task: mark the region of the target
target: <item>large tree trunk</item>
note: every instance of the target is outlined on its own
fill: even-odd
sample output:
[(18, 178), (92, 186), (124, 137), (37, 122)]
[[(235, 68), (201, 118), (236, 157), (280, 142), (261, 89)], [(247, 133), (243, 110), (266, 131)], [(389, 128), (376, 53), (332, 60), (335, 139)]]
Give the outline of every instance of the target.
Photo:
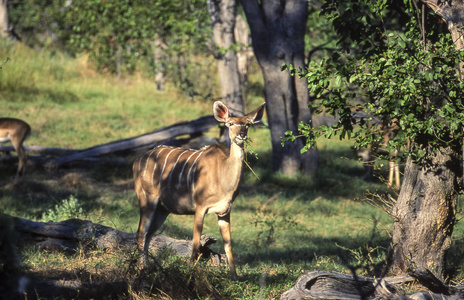
[(444, 279), (446, 253), (451, 244), (451, 236), (455, 220), (458, 191), (458, 179), (461, 173), (459, 155), (456, 149), (442, 148), (435, 153), (429, 151), (429, 160), (419, 166), (413, 159), (408, 158), (405, 170), (404, 182), (393, 212), (394, 219), (393, 238), (394, 251), (393, 264), (393, 270), (398, 273), (408, 273), (413, 276), (419, 276), (429, 271), (440, 280)]
[[(462, 176), (462, 163), (459, 159), (459, 154), (462, 149), (441, 148), (435, 154), (430, 150), (427, 162), (419, 164), (408, 158), (405, 170), (404, 182), (394, 209), (395, 219), (393, 233), (394, 254), (393, 261), (393, 270), (397, 272), (408, 272), (414, 276), (430, 273), (442, 281), (444, 277), (446, 258), (446, 253), (451, 244), (451, 236), (456, 219), (456, 207), (458, 192), (461, 188), (458, 183)], [(427, 5), (446, 22), (457, 49), (464, 49), (464, 41), (462, 28), (464, 24), (464, 1), (453, 1), (423, 0)], [(462, 74), (462, 62), (456, 70)]]
[(304, 141), (299, 139), (292, 143), (287, 142), (283, 149), (280, 140), (287, 130), (297, 134), (298, 125), (300, 121), (307, 123), (311, 120), (311, 113), (309, 107), (309, 97), (306, 80), (291, 76), (288, 72), (281, 72), (281, 63), (293, 64), (296, 68), (304, 66), (304, 39), (308, 10), (306, 2), (297, 0), (259, 2), (255, 0), (241, 0), (251, 32), (253, 49), (262, 70), (265, 83), (266, 106), (272, 142), (272, 149), (273, 169), (287, 175), (294, 175), (297, 171), (306, 174), (313, 174), (317, 168), (317, 152), (313, 150), (301, 155), (300, 151)]
[(236, 12), (236, 0), (208, 0), (209, 13), (211, 18), (214, 41), (218, 50), (216, 56), (220, 81), (222, 100), (229, 108), (234, 116), (243, 116), (245, 111), (243, 102), (238, 69), (236, 53), (233, 48), (235, 41), (234, 32)]

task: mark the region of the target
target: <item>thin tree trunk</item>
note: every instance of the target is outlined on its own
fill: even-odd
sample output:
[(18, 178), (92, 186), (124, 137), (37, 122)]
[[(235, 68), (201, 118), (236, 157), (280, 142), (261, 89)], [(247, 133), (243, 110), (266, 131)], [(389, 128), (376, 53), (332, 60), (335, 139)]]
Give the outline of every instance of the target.
[(268, 105), (266, 106), (271, 134), (272, 146), (273, 169), (287, 175), (293, 175), (298, 172), (310, 175), (314, 174), (317, 168), (317, 154), (316, 150), (309, 151), (302, 155), (300, 151), (304, 141), (298, 138), (294, 143), (287, 142), (282, 149), (281, 140), (287, 130), (297, 134), (298, 125), (300, 121), (308, 123), (311, 119), (311, 112), (309, 108), (309, 97), (306, 80), (291, 76), (288, 72), (284, 72), (280, 70), (282, 63), (293, 64), (296, 68), (304, 66), (304, 38), (308, 11), (306, 2), (297, 0), (259, 2), (255, 0), (241, 0), (251, 31), (253, 49), (262, 70), (265, 83), (265, 95)]
[(244, 116), (244, 107), (238, 69), (236, 53), (233, 48), (235, 41), (234, 32), (236, 12), (236, 0), (208, 0), (208, 5), (212, 26), (214, 41), (219, 51), (216, 54), (221, 90), (222, 100), (229, 108), (234, 116)]
[(166, 68), (164, 64), (165, 58), (165, 51), (167, 46), (158, 34), (155, 34), (153, 44), (153, 56), (155, 67), (155, 76), (156, 90), (163, 91), (165, 88), (165, 78)]
[(8, 12), (7, 8), (8, 0), (0, 0), (0, 36), (1, 36), (5, 38), (9, 37), (9, 29), (8, 16)]
[(243, 101), (246, 102), (247, 97), (248, 77), (249, 67), (251, 63), (252, 59), (254, 55), (250, 45), (250, 37), (248, 27), (246, 21), (238, 14), (235, 21), (234, 33), (235, 39), (238, 44), (237, 58), (237, 62)]

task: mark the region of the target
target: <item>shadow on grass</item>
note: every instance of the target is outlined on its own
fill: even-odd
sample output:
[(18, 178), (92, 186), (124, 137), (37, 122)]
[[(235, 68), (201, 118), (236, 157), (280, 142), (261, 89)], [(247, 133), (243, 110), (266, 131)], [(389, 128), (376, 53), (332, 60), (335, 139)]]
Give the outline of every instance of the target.
[(259, 181), (249, 168), (244, 167), (244, 180), (242, 180), (242, 192), (254, 192), (271, 195), (278, 191), (289, 196), (299, 197), (298, 195), (309, 200), (314, 198), (314, 195), (321, 195), (334, 199), (338, 197), (352, 198), (359, 197), (368, 189), (383, 192), (389, 191), (381, 179), (387, 177), (387, 170), (377, 170), (374, 178), (367, 180), (363, 180), (364, 170), (363, 165), (357, 158), (353, 151), (339, 150), (330, 150), (324, 149), (319, 151), (319, 166), (316, 175), (312, 177), (306, 176), (299, 174), (291, 177), (272, 170), (271, 152), (258, 153), (259, 160), (249, 155), (248, 162), (259, 177)]
[[(38, 218), (45, 212), (52, 209), (64, 199), (68, 199), (72, 196), (77, 199), (85, 214), (90, 211), (101, 209), (110, 214), (116, 214), (122, 211), (126, 211), (129, 205), (133, 206), (134, 211), (137, 211), (136, 203), (128, 203), (127, 198), (120, 198), (123, 192), (125, 196), (127, 191), (134, 191), (130, 181), (129, 172), (125, 169), (130, 169), (128, 165), (124, 166), (116, 164), (111, 166), (96, 165), (93, 169), (83, 168), (66, 168), (47, 170), (41, 167), (29, 167), (26, 174), (14, 183), (15, 171), (15, 166), (2, 166), (2, 172), (5, 171), (0, 179), (0, 207), (3, 207), (6, 213), (17, 212), (16, 216), (23, 217), (34, 217)], [(105, 198), (117, 198), (113, 200), (102, 202)], [(132, 198), (135, 198), (135, 193)]]
[[(272, 249), (272, 247), (260, 246), (262, 247), (251, 247), (251, 252), (240, 255), (240, 261), (247, 263), (261, 262), (262, 263), (299, 263), (312, 261), (318, 257), (325, 256), (337, 256), (342, 257), (351, 252), (362, 251), (363, 248), (371, 248), (388, 249), (391, 239), (384, 237), (378, 237), (371, 239), (362, 237), (356, 238), (349, 237), (345, 238), (315, 237), (310, 238), (310, 241), (305, 241), (306, 237), (302, 239), (295, 238), (295, 244), (281, 250)], [(245, 245), (236, 244), (237, 248), (241, 248)]]
[(71, 103), (79, 101), (79, 97), (73, 93), (68, 91), (57, 91), (54, 89), (39, 88), (28, 86), (8, 86), (8, 93), (5, 93), (3, 100), (8, 101), (12, 101), (17, 103), (22, 102), (24, 103), (29, 102), (36, 102), (40, 98), (58, 104)]

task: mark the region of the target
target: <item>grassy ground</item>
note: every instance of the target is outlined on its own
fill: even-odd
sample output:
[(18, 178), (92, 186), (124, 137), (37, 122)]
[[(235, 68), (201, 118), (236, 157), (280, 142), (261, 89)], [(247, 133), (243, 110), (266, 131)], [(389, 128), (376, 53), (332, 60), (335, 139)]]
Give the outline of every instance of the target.
[[(269, 131), (265, 128), (252, 128), (249, 133), (258, 159), (249, 154), (248, 160), (257, 176), (246, 168), (241, 186), (241, 193), (234, 204), (232, 214), (232, 231), (239, 276), (238, 282), (230, 282), (227, 267), (216, 268), (203, 263), (193, 266), (181, 259), (160, 253), (161, 266), (154, 265), (153, 271), (140, 275), (135, 272), (131, 260), (133, 253), (95, 251), (69, 254), (28, 249), (21, 254), (23, 271), (32, 278), (59, 278), (83, 282), (106, 283), (121, 282), (131, 287), (121, 298), (146, 299), (153, 292), (158, 298), (273, 299), (292, 286), (301, 273), (310, 270), (349, 272), (349, 266), (357, 266), (359, 274), (372, 276), (377, 271), (375, 266), (385, 258), (389, 244), (392, 221), (385, 213), (362, 200), (369, 196), (367, 192), (391, 193), (379, 179), (369, 183), (362, 180), (362, 167), (350, 149), (350, 141), (319, 141), (320, 167), (316, 177), (309, 179), (301, 176), (290, 178), (271, 172)], [(155, 92), (153, 82), (140, 76), (121, 79), (95, 74), (85, 57), (70, 59), (57, 53), (53, 54), (28, 49), (18, 45), (0, 45), (0, 58), (11, 58), (0, 71), (0, 95), (1, 115), (23, 118), (31, 125), (33, 132), (26, 145), (71, 148), (83, 148), (144, 133), (177, 121), (193, 119), (211, 112), (212, 102), (192, 101), (172, 87), (163, 92)], [(15, 166), (0, 164), (0, 210), (11, 215), (41, 221), (50, 219), (57, 221), (77, 217), (134, 233), (138, 222), (138, 208), (132, 180), (130, 157), (126, 162), (83, 168), (58, 169), (28, 168), (28, 175), (13, 185)], [(455, 240), (451, 252), (450, 279), (454, 283), (463, 281), (462, 243), (463, 227), (459, 222), (454, 231)], [(191, 238), (193, 217), (171, 215), (166, 222), (164, 234), (179, 238)], [(219, 242), (211, 247), (218, 252), (223, 252), (215, 216), (209, 214), (205, 220), (204, 233), (217, 238)], [(255, 91), (249, 98), (248, 107), (253, 108), (263, 101)], [(259, 75), (253, 74), (250, 91), (259, 90)]]

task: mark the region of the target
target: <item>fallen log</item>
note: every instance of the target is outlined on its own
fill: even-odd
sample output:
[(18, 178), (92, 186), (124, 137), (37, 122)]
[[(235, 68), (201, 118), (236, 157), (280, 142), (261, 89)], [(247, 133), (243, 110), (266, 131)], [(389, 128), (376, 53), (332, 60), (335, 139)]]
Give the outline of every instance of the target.
[(205, 116), (193, 121), (176, 123), (172, 125), (155, 130), (151, 132), (134, 137), (107, 143), (88, 148), (77, 153), (62, 157), (57, 157), (55, 160), (60, 164), (68, 163), (74, 161), (91, 157), (98, 157), (98, 156), (127, 151), (132, 152), (142, 152), (153, 147), (158, 143), (169, 140), (182, 135), (195, 135), (204, 132), (217, 125), (218, 123), (213, 116)]
[[(0, 213), (0, 218), (12, 218), (15, 230), (19, 234), (22, 245), (28, 245), (32, 244), (42, 249), (74, 252), (83, 249), (119, 249), (131, 251), (136, 250), (136, 240), (135, 233), (130, 233), (122, 231), (109, 227), (94, 223), (88, 220), (72, 219), (60, 222), (37, 222)], [(192, 244), (191, 240), (176, 239), (160, 234), (154, 237), (150, 243), (149, 250), (153, 253), (160, 251), (169, 251), (176, 256), (189, 257), (192, 251)], [(213, 263), (218, 264), (225, 259), (220, 255), (207, 247), (217, 240), (204, 234), (201, 238), (201, 247), (202, 257), (212, 260)]]
[(355, 276), (334, 272), (312, 271), (302, 274), (293, 287), (282, 294), (280, 300), (301, 300), (305, 299), (320, 300), (327, 300), (332, 299), (343, 300), (366, 299), (399, 299), (404, 300), (437, 299), (454, 300), (463, 299), (462, 287), (454, 287), (452, 295), (447, 295), (421, 291), (407, 296), (396, 288), (396, 284), (402, 284), (415, 280), (410, 276), (393, 277), (389, 277), (377, 279)]
[[(87, 280), (76, 276), (62, 278), (53, 276), (45, 278), (39, 278), (24, 276), (19, 263), (19, 257), (17, 249), (33, 245), (43, 249), (58, 251), (85, 251), (91, 249), (116, 249), (131, 252), (136, 250), (135, 234), (122, 231), (88, 221), (77, 219), (71, 219), (60, 222), (37, 222), (0, 213), (0, 267), (0, 299), (43, 299), (47, 298), (68, 299), (105, 299), (122, 298), (134, 289), (129, 280), (122, 280), (113, 282)], [(190, 257), (192, 249), (192, 242), (188, 240), (175, 239), (162, 235), (156, 235), (152, 240), (149, 247), (151, 252), (168, 251), (175, 255), (183, 257)], [(220, 255), (210, 250), (208, 246), (216, 242), (214, 238), (203, 235), (201, 239), (201, 249), (202, 257), (207, 258), (215, 265), (225, 262), (225, 255)]]
[[(61, 156), (70, 155), (77, 152), (82, 151), (80, 150), (75, 149), (57, 148), (53, 147), (33, 146), (24, 146), (25, 150), (26, 151), (28, 155), (38, 155), (57, 156)], [(0, 145), (0, 152), (14, 152), (15, 150), (13, 146), (7, 145)]]
[[(191, 121), (180, 122), (169, 126), (163, 127), (141, 135), (94, 146), (82, 150), (55, 148), (50, 148), (38, 146), (25, 146), (25, 149), (31, 160), (37, 163), (45, 163), (51, 161), (56, 165), (63, 165), (78, 161), (87, 161), (94, 162), (100, 160), (100, 157), (105, 155), (126, 153), (137, 153), (145, 151), (159, 144), (171, 144), (177, 146), (187, 143), (194, 138), (198, 138), (201, 134), (218, 125), (218, 123), (212, 115), (207, 115)], [(0, 146), (0, 152), (10, 152), (14, 151), (13, 146)], [(177, 140), (175, 138), (189, 134), (190, 138)], [(41, 156), (35, 157), (31, 157), (32, 154)]]
[(376, 280), (362, 277), (353, 278), (353, 276), (345, 274), (317, 271), (304, 273), (292, 288), (281, 295), (281, 300), (314, 299), (338, 299), (343, 300), (366, 299), (374, 299), (374, 296), (386, 295), (385, 299), (396, 299), (387, 296), (394, 295), (396, 289), (383, 281), (376, 282)]

